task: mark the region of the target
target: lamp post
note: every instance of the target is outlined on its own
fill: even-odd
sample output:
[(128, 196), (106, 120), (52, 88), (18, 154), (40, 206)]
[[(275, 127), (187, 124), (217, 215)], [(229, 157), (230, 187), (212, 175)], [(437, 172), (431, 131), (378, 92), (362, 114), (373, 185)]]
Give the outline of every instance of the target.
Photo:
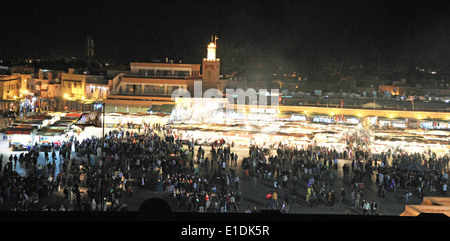
[(103, 101), (102, 106), (102, 135), (101, 158), (102, 163), (101, 166), (101, 188), (100, 186), (101, 194), (101, 201), (100, 199), (101, 205), (101, 211), (105, 210), (104, 209), (104, 198), (103, 191), (104, 173), (104, 151), (104, 144), (105, 126), (105, 104)]

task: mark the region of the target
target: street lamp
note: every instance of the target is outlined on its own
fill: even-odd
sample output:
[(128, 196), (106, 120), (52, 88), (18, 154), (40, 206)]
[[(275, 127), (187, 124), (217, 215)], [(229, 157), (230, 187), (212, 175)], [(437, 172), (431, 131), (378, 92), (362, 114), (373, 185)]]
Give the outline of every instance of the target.
[(101, 205), (101, 211), (105, 210), (104, 209), (103, 185), (104, 181), (104, 164), (105, 160), (104, 155), (104, 144), (105, 126), (105, 104), (103, 101), (102, 106), (102, 135), (101, 158), (102, 163), (101, 168), (101, 188), (100, 186), (101, 194), (101, 201), (100, 199)]

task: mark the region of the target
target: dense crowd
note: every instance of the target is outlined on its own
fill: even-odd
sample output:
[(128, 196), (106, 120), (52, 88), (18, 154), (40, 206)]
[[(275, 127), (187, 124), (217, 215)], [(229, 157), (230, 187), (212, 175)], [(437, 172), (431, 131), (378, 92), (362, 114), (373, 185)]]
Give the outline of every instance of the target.
[[(249, 156), (242, 159), (242, 165), (246, 172), (256, 177), (273, 181), (273, 190), (266, 195), (267, 207), (280, 209), (284, 211), (289, 204), (302, 203), (308, 207), (323, 206), (332, 206), (337, 203), (346, 203), (351, 207), (359, 210), (364, 214), (377, 214), (378, 203), (364, 198), (365, 184), (375, 184), (378, 188), (378, 197), (384, 198), (387, 191), (395, 193), (400, 189), (405, 193), (398, 193), (407, 204), (409, 196), (416, 195), (420, 198), (429, 193), (445, 195), (447, 190), (449, 155), (439, 156), (429, 150), (427, 153), (408, 153), (399, 149), (393, 150), (388, 150), (380, 155), (374, 155), (365, 149), (344, 150), (340, 151), (336, 149), (311, 145), (300, 148), (279, 144), (275, 155), (268, 155), (262, 147), (252, 145), (249, 149)], [(339, 188), (334, 186), (334, 180), (338, 172), (338, 168), (341, 168), (344, 181), (351, 191), (349, 200), (344, 187)], [(338, 164), (338, 159), (344, 159), (351, 160), (351, 163)], [(284, 194), (280, 199), (278, 193), (283, 188)]]
[[(388, 153), (381, 156), (383, 165), (379, 165), (376, 179), (379, 189), (379, 195), (383, 195), (384, 190), (390, 190), (395, 191), (399, 188), (406, 190), (406, 198), (413, 193), (416, 193), (420, 198), (426, 193), (438, 193), (445, 194), (448, 183), (448, 171), (449, 155), (438, 157), (429, 150), (427, 153), (407, 153), (403, 152), (395, 153)], [(387, 159), (390, 159), (390, 165), (385, 164)]]
[[(337, 163), (343, 154), (332, 148), (321, 147), (310, 145), (304, 148), (300, 148), (279, 144), (275, 155), (268, 155), (263, 148), (253, 144), (249, 149), (249, 156), (242, 159), (242, 165), (246, 173), (252, 175), (256, 178), (262, 178), (268, 180), (273, 181), (273, 190), (266, 194), (266, 202), (268, 208), (279, 209), (283, 212), (288, 212), (290, 205), (300, 202), (311, 207), (319, 205), (327, 205), (332, 206), (336, 201), (336, 197), (333, 189), (334, 183), (337, 173)], [(278, 195), (280, 191), (283, 195)]]
[[(104, 140), (95, 137), (86, 139), (79, 143), (75, 143), (76, 153), (82, 157), (82, 164), (95, 163), (96, 157), (100, 157), (102, 141), (104, 146), (105, 159), (103, 168), (114, 175), (104, 177), (105, 185), (111, 188), (109, 193), (116, 194), (106, 198), (113, 200), (116, 195), (120, 200), (120, 190), (132, 195), (132, 187), (128, 185), (128, 181), (131, 177), (131, 172), (136, 173), (137, 187), (169, 195), (169, 204), (176, 210), (184, 210), (194, 212), (204, 212), (208, 211), (219, 212), (238, 211), (239, 193), (237, 178), (232, 170), (227, 172), (225, 168), (226, 162), (231, 163), (230, 157), (236, 160), (237, 156), (230, 152), (230, 147), (221, 142), (212, 143), (211, 150), (206, 150), (199, 146), (195, 157), (194, 143), (190, 141), (183, 141), (168, 127), (155, 125), (151, 128), (144, 128), (144, 135), (127, 131), (111, 131), (106, 135)], [(88, 193), (93, 192), (98, 193), (98, 186), (95, 181), (89, 185)], [(208, 172), (200, 171), (198, 167), (194, 167), (194, 162), (207, 167)], [(87, 176), (96, 175), (87, 165), (82, 170), (88, 172)], [(205, 156), (205, 151), (211, 151), (212, 155), (211, 161)], [(91, 202), (98, 202), (98, 197), (90, 195)]]
[[(0, 201), (1, 207), (5, 206), (10, 207), (14, 210), (36, 210), (39, 200), (42, 198), (51, 196), (55, 191), (59, 189), (62, 182), (62, 176), (60, 172), (57, 175), (55, 159), (52, 161), (46, 160), (47, 165), (45, 166), (38, 164), (37, 160), (39, 156), (39, 151), (36, 147), (29, 151), (21, 154), (19, 156), (11, 154), (4, 166), (3, 170), (3, 174), (0, 179)], [(16, 171), (19, 166), (26, 170), (27, 175), (21, 175)], [(3, 155), (0, 155), (1, 162), (3, 162)]]
[[(289, 212), (290, 206), (300, 204), (313, 208), (319, 206), (330, 206), (343, 203), (360, 211), (364, 214), (377, 214), (377, 203), (364, 197), (364, 185), (374, 181), (378, 188), (378, 196), (382, 198), (386, 192), (395, 192), (399, 189), (404, 190), (405, 203), (412, 194), (422, 197), (426, 193), (438, 192), (446, 195), (448, 176), (448, 155), (438, 157), (430, 151), (426, 153), (407, 153), (400, 150), (388, 150), (380, 155), (373, 155), (365, 149), (349, 148), (342, 150), (314, 145), (298, 147), (280, 143), (276, 143), (277, 148), (272, 151), (257, 145), (251, 145), (247, 156), (241, 158), (242, 175), (238, 175), (238, 154), (232, 151), (232, 146), (222, 139), (217, 139), (206, 145), (194, 145), (195, 139), (186, 140), (168, 126), (152, 125), (136, 132), (125, 129), (110, 131), (102, 138), (93, 136), (80, 141), (75, 138), (71, 138), (49, 152), (44, 152), (35, 147), (18, 155), (12, 155), (7, 158), (1, 156), (1, 160), (6, 162), (0, 184), (0, 206), (21, 210), (61, 210), (96, 211), (100, 210), (127, 211), (127, 204), (121, 201), (124, 196), (132, 197), (135, 188), (140, 188), (164, 195), (173, 209), (178, 211), (199, 212), (254, 212), (256, 208), (239, 209), (241, 195), (240, 178), (247, 182), (253, 179), (256, 184), (260, 180), (270, 181), (273, 185), (270, 192), (265, 195), (267, 208), (279, 209), (283, 212)], [(65, 199), (60, 205), (50, 207), (39, 205), (41, 199), (52, 196), (55, 192), (62, 193)], [(341, 167), (344, 181), (351, 189), (350, 196), (344, 192), (347, 188), (335, 186), (335, 181)], [(40, 165), (37, 160), (42, 153), (46, 165)], [(20, 175), (16, 170), (20, 166), (28, 175)], [(350, 160), (344, 164), (338, 163), (340, 158)], [(80, 189), (87, 190), (83, 198)]]
[[(126, 210), (126, 203), (120, 203), (123, 195), (133, 196), (133, 187), (130, 183), (131, 178), (137, 179), (135, 187), (141, 188), (169, 195), (169, 203), (177, 210), (183, 210), (195, 212), (237, 212), (240, 194), (239, 187), (239, 180), (233, 169), (226, 171), (225, 166), (237, 164), (237, 154), (230, 152), (230, 147), (222, 140), (217, 140), (206, 150), (200, 147), (196, 150), (198, 155), (194, 156), (194, 144), (190, 141), (181, 141), (173, 131), (164, 126), (154, 125), (144, 129), (144, 133), (131, 132), (127, 129), (111, 131), (102, 138), (93, 136), (80, 141), (75, 138), (70, 139), (62, 144), (55, 153), (56, 147), (51, 153), (39, 151), (38, 146), (27, 152), (22, 153), (18, 159), (14, 155), (6, 165), (2, 177), (2, 184), (1, 188), (5, 203), (12, 204), (15, 210), (36, 210), (38, 205), (14, 205), (23, 191), (28, 196), (33, 196), (35, 200), (33, 204), (39, 203), (39, 199), (50, 196), (55, 190), (62, 192), (66, 200), (64, 209), (71, 205), (75, 211), (113, 210)], [(17, 164), (21, 165), (27, 174), (19, 175), (15, 168)], [(46, 165), (42, 167), (37, 161), (40, 153), (44, 156)], [(85, 198), (81, 198), (80, 188), (86, 188)], [(210, 151), (212, 159), (205, 157), (205, 151)], [(201, 172), (198, 167), (194, 168), (194, 162), (203, 167)], [(45, 207), (45, 209), (59, 210), (60, 207)], [(56, 162), (59, 162), (60, 171), (56, 172)], [(133, 178), (131, 173), (138, 175)], [(75, 153), (76, 157), (70, 154)]]

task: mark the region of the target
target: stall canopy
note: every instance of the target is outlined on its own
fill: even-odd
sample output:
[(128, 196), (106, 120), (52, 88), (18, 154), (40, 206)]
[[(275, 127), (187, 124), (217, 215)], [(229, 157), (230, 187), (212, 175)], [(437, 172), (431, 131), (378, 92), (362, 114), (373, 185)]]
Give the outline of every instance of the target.
[(31, 135), (36, 128), (32, 127), (14, 127), (12, 128), (7, 128), (5, 132), (6, 135)]
[(142, 125), (146, 124), (151, 125), (157, 123), (164, 124), (169, 121), (169, 115), (160, 112), (153, 114), (146, 114), (140, 113), (136, 114), (132, 114), (116, 112), (117, 113), (109, 113), (105, 115), (105, 121), (106, 127), (118, 127), (121, 125), (131, 124), (134, 125)]
[(147, 112), (150, 113), (160, 113), (171, 114), (174, 107), (174, 105), (166, 104), (162, 104), (164, 105), (153, 105), (149, 108)]
[(58, 136), (62, 135), (70, 129), (68, 127), (54, 126), (49, 126), (51, 127), (46, 127), (42, 128), (36, 132), (36, 135), (39, 136)]
[(63, 116), (70, 118), (68, 117), (73, 118), (74, 118), (76, 119), (81, 117), (83, 113), (67, 113)]
[(101, 113), (100, 111), (92, 111), (88, 113), (83, 113), (76, 123), (78, 125), (88, 125), (92, 126), (101, 127), (101, 121), (100, 117)]

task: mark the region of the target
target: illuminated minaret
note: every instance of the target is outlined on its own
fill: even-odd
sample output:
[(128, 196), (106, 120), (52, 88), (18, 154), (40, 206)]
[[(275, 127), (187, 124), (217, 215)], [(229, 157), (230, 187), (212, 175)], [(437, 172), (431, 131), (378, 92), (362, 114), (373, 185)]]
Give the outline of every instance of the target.
[(220, 72), (220, 59), (216, 58), (217, 40), (217, 36), (215, 36), (211, 38), (211, 41), (207, 47), (207, 58), (203, 58), (203, 72), (202, 77), (204, 85), (203, 84), (204, 87), (213, 88), (211, 87), (217, 88), (222, 86), (216, 86), (219, 84)]
[[(207, 60), (210, 61), (215, 61), (216, 59), (216, 41), (212, 42), (207, 46)], [(217, 40), (217, 36), (216, 39), (214, 40)]]

